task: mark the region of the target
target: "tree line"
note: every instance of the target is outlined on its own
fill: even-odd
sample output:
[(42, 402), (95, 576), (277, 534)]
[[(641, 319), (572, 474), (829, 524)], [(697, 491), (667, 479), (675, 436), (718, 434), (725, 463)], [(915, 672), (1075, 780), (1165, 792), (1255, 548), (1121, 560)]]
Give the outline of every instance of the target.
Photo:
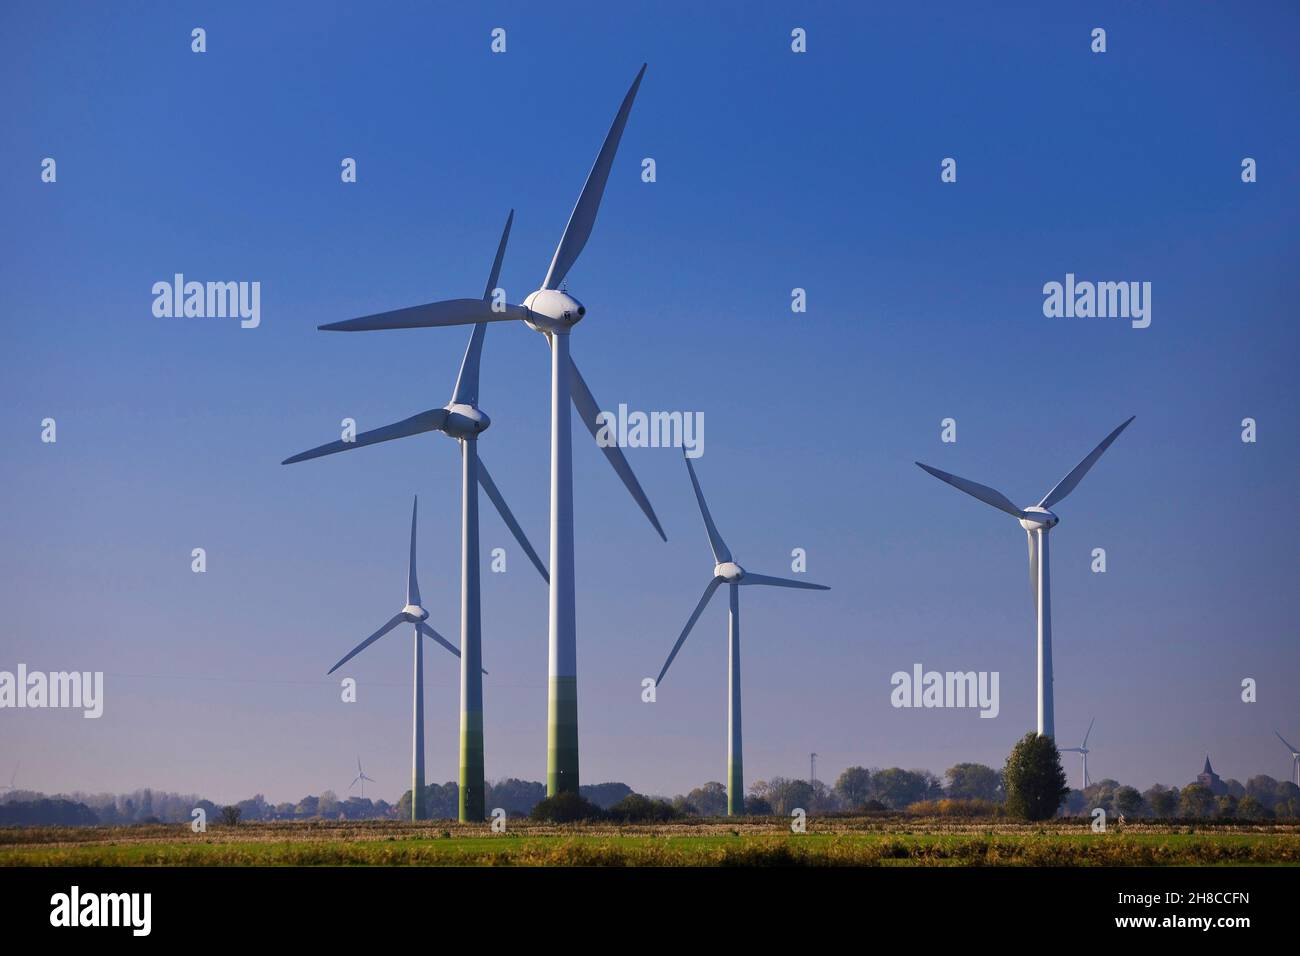
[[(924, 769), (848, 767), (832, 784), (778, 776), (752, 783), (744, 803), (748, 815), (787, 815), (799, 808), (810, 814), (904, 811), (958, 815), (998, 815), (1043, 819), (1059, 813), (1084, 817), (1100, 806), (1110, 817), (1271, 819), (1300, 819), (1300, 786), (1265, 775), (1255, 775), (1244, 783), (1226, 778), (1217, 793), (1197, 781), (1178, 788), (1157, 784), (1142, 792), (1108, 777), (1082, 790), (1066, 788), (1059, 755), (1052, 741), (1030, 734), (1017, 744), (1001, 771), (979, 763), (957, 763), (940, 777)], [(0, 826), (189, 823), (196, 807), (213, 823), (321, 819), (410, 819), (410, 790), (395, 803), (352, 796), (342, 800), (332, 791), (272, 805), (260, 794), (226, 807), (202, 798), (145, 788), (126, 795), (75, 793), (53, 797), (30, 791), (13, 791), (0, 804)], [(548, 803), (542, 782), (508, 778), (487, 785), (487, 807), (504, 809), (510, 818), (645, 820), (724, 816), (727, 806), (725, 785), (714, 780), (675, 797), (645, 797), (619, 781), (581, 786), (580, 801)], [(453, 781), (425, 786), (425, 807), (430, 819), (456, 819), (458, 810), (458, 785)]]

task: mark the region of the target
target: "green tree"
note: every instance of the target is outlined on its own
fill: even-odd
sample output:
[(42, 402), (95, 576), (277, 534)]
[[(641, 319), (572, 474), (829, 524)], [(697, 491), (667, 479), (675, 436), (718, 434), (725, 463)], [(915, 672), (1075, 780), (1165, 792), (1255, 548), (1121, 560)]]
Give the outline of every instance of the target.
[(1237, 817), (1238, 807), (1238, 802), (1237, 798), (1229, 794), (1225, 794), (1218, 797), (1215, 803), (1215, 815), (1220, 818), (1231, 819)]
[(652, 799), (640, 794), (631, 793), (605, 810), (607, 818), (624, 823), (653, 823), (666, 822), (677, 818), (680, 814), (669, 801), (658, 799)]
[(221, 819), (223, 824), (229, 826), (237, 826), (240, 820), (241, 812), (239, 806), (224, 806), (221, 810)]
[(1237, 809), (1238, 815), (1244, 819), (1259, 820), (1267, 819), (1273, 816), (1272, 811), (1251, 795), (1247, 794), (1240, 799)]
[(534, 807), (530, 815), (531, 819), (541, 822), (566, 823), (585, 821), (598, 821), (605, 815), (601, 808), (576, 793), (565, 791), (543, 799)]
[(871, 773), (865, 768), (857, 766), (847, 768), (840, 774), (834, 785), (834, 791), (846, 808), (853, 809), (862, 806), (871, 797)]
[(776, 777), (766, 784), (766, 790), (761, 795), (770, 805), (774, 813), (785, 816), (790, 814), (795, 808), (811, 809), (814, 795), (809, 783), (805, 780)]
[(632, 789), (626, 784), (619, 782), (581, 785), (579, 789), (580, 795), (603, 809), (608, 809), (620, 801), (633, 794)]
[(959, 763), (948, 769), (945, 774), (947, 782), (946, 792), (949, 797), (956, 799), (974, 799), (998, 802), (1002, 797), (1000, 776), (996, 770), (983, 764), (973, 763)]
[(1003, 772), (1003, 779), (1007, 810), (1014, 816), (1029, 820), (1044, 820), (1054, 815), (1069, 791), (1058, 751), (1052, 738), (1030, 732), (1016, 744), (1007, 759)]
[(1165, 787), (1161, 784), (1156, 784), (1142, 794), (1145, 803), (1150, 809), (1152, 816), (1159, 818), (1168, 818), (1173, 816), (1177, 808), (1179, 797), (1178, 790)]
[(1183, 788), (1180, 794), (1178, 802), (1178, 815), (1184, 817), (1204, 817), (1212, 815), (1215, 809), (1216, 801), (1215, 796), (1209, 788), (1199, 783), (1193, 783)]
[(702, 816), (722, 816), (726, 814), (727, 808), (727, 801), (726, 788), (721, 782), (712, 781), (690, 791), (685, 797), (685, 802), (694, 809), (696, 813)]
[(545, 785), (540, 782), (522, 780), (515, 777), (487, 784), (487, 799), (486, 806), (490, 809), (500, 807), (504, 809), (510, 817), (527, 816), (531, 811), (546, 795)]
[(926, 799), (930, 795), (931, 781), (923, 772), (905, 770), (901, 768), (894, 767), (876, 771), (872, 777), (872, 795), (891, 809), (902, 809), (913, 803)]
[(1117, 811), (1127, 816), (1137, 816), (1143, 810), (1143, 797), (1133, 786), (1121, 786), (1114, 793), (1114, 806)]

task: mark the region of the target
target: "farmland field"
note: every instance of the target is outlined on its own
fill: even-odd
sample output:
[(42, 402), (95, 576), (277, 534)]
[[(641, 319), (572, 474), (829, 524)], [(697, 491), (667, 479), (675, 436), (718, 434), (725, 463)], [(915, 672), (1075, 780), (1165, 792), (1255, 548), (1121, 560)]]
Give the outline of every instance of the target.
[(193, 833), (186, 824), (121, 827), (0, 828), (0, 866), (336, 866), (340, 865), (527, 866), (707, 866), (732, 865), (855, 866), (1064, 866), (1300, 865), (1300, 824), (1138, 823), (1111, 827), (1108, 833), (1092, 833), (1086, 821), (1055, 820), (1040, 824), (893, 817), (809, 819), (807, 833), (793, 834), (784, 819), (709, 820), (653, 825), (572, 824), (557, 826), (511, 821), (505, 833), (493, 834), (486, 824), (475, 826), (439, 821), (418, 824), (391, 821), (250, 823), (232, 827), (211, 826), (206, 833)]

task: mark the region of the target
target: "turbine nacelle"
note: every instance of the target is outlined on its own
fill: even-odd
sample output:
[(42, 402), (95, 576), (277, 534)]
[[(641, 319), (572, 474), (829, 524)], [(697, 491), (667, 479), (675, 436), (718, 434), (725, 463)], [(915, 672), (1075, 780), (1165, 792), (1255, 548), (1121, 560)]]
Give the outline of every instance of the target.
[(424, 621), (429, 617), (429, 612), (417, 604), (409, 604), (402, 609), (401, 614), (409, 621), (413, 623)]
[(1025, 517), (1020, 518), (1020, 523), (1026, 531), (1049, 530), (1059, 524), (1059, 518), (1053, 513), (1040, 506), (1033, 506), (1023, 510)]
[(522, 304), (530, 314), (525, 320), (530, 327), (542, 332), (566, 332), (585, 316), (586, 310), (584, 306), (566, 292), (554, 289), (540, 289), (530, 294)]
[(448, 416), (441, 430), (449, 436), (460, 439), (474, 438), (490, 426), (491, 420), (485, 413), (471, 404), (453, 403), (445, 406)]
[(743, 578), (745, 573), (743, 568), (733, 561), (727, 561), (715, 564), (714, 576), (723, 580), (728, 583), (736, 583)]

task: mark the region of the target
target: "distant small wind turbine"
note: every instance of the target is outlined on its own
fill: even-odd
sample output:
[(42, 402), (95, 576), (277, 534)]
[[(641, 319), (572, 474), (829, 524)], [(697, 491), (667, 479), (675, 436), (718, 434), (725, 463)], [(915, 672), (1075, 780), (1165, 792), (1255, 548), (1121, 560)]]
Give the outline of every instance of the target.
[(414, 627), (414, 688), (412, 795), (412, 820), (422, 819), (423, 814), (424, 764), (423, 672), (423, 645), (420, 639), (422, 634), (434, 640), (460, 659), (460, 651), (427, 623), (429, 612), (422, 607), (416, 572), (416, 538), (418, 503), (417, 496), (413, 505), (408, 569), (407, 604), (378, 630), (358, 645), (334, 665), (327, 673), (332, 674), (359, 653), (400, 624), (409, 623)]
[(364, 782), (376, 782), (364, 773), (359, 756), (357, 757), (357, 764), (358, 774), (349, 787), (349, 792), (360, 782), (360, 795), (364, 800)]
[(1117, 427), (1036, 505), (1021, 509), (1000, 492), (992, 488), (945, 472), (919, 462), (918, 466), (935, 477), (972, 496), (1018, 519), (1027, 534), (1029, 555), (1030, 581), (1034, 594), (1037, 622), (1038, 664), (1037, 735), (1054, 737), (1054, 723), (1048, 534), (1059, 522), (1059, 517), (1049, 510), (1072, 491), (1110, 445), (1133, 420), (1135, 415)]
[(1089, 750), (1087, 746), (1088, 737), (1095, 722), (1095, 716), (1090, 723), (1080, 748), (1060, 748), (1060, 752), (1076, 752), (1082, 754), (1083, 786), (1085, 790), (1090, 784), (1087, 760)]
[(729, 666), (728, 699), (729, 726), (727, 782), (728, 816), (744, 813), (740, 663), (739, 586), (760, 585), (800, 589), (829, 590), (827, 586), (748, 572), (736, 563), (714, 524), (690, 459), (685, 458), (715, 560), (714, 574), (667, 659), (656, 681), (656, 686), (661, 683), (669, 667), (716, 590), (724, 583), (729, 586), (730, 603), (729, 622)]
[(0, 790), (7, 791), (13, 791), (15, 787), (16, 776), (21, 763), (16, 764), (12, 775), (11, 776), (10, 784), (6, 786), (0, 787)]
[(1275, 734), (1278, 738), (1290, 752), (1293, 760), (1293, 782), (1300, 787), (1300, 750), (1288, 743), (1275, 729)]

